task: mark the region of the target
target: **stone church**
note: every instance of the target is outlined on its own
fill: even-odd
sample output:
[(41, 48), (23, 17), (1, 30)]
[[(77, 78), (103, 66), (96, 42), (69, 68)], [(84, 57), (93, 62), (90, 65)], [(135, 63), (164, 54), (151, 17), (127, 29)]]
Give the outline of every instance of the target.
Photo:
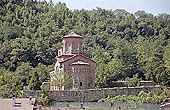
[[(84, 89), (91, 89), (95, 87), (95, 62), (88, 57), (83, 53), (82, 43), (83, 41), (83, 37), (72, 32), (72, 33), (69, 34), (65, 36), (63, 36), (62, 40), (62, 44), (58, 50), (58, 55), (55, 60), (54, 62), (54, 66), (53, 70), (50, 71), (51, 80), (53, 80), (53, 75), (57, 74), (59, 72), (64, 72), (68, 74), (69, 76), (69, 83), (67, 86), (63, 87), (62, 86), (62, 90), (66, 90), (77, 89), (79, 90)], [(51, 86), (50, 89), (53, 90), (58, 90), (60, 89), (56, 86)]]

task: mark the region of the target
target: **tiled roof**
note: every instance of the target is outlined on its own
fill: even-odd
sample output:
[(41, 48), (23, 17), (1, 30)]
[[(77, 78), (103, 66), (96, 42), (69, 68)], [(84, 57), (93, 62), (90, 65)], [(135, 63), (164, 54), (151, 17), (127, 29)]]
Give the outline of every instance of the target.
[(95, 61), (94, 61), (88, 57), (85, 56), (80, 54), (81, 55), (75, 55), (66, 59), (65, 60), (60, 62), (61, 63), (62, 63), (69, 60), (74, 58), (78, 56), (84, 57), (86, 59), (95, 63)]
[(70, 64), (72, 65), (90, 65), (90, 64), (79, 60), (77, 61)]
[(73, 32), (71, 32), (71, 33), (65, 36), (62, 37), (65, 38), (73, 38), (71, 37), (82, 38), (83, 40), (83, 37)]

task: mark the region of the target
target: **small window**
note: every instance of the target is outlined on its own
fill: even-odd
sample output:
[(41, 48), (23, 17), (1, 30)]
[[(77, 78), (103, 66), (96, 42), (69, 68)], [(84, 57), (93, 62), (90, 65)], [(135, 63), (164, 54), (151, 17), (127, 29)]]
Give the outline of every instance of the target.
[(82, 82), (80, 82), (80, 86), (82, 86)]
[(59, 57), (61, 55), (61, 51), (59, 51)]

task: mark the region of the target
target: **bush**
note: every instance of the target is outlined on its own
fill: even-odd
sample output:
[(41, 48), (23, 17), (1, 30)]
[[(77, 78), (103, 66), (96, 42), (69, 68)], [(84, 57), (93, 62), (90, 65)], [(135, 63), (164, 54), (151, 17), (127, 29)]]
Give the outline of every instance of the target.
[(156, 94), (158, 93), (158, 91), (156, 93), (154, 92), (144, 93), (146, 92), (142, 91), (137, 95), (139, 96), (131, 95), (124, 95), (112, 97), (108, 96), (108, 97), (104, 99), (100, 99), (99, 102), (108, 102), (112, 104), (116, 102), (132, 102), (147, 103), (154, 103), (159, 104), (166, 98), (170, 97), (170, 90), (166, 89), (165, 89), (161, 91), (159, 91), (160, 94)]
[(44, 106), (45, 105), (46, 105), (50, 104), (50, 100), (48, 96), (47, 95), (43, 93), (43, 95), (42, 93), (40, 97), (36, 97), (37, 103)]
[(132, 77), (134, 78), (130, 78), (128, 77), (125, 79), (126, 83), (125, 84), (129, 86), (127, 87), (137, 87), (135, 86), (139, 87), (140, 85), (140, 83), (141, 79), (139, 79), (137, 74)]

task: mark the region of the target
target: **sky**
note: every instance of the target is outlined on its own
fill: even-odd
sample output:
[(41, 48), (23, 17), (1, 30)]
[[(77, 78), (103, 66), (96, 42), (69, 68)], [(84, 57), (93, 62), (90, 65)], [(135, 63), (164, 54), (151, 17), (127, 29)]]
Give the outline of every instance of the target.
[[(111, 10), (120, 9), (124, 9), (129, 12), (134, 13), (139, 10), (143, 10), (147, 12), (147, 13), (151, 13), (155, 15), (161, 14), (162, 13), (166, 13), (170, 14), (170, 0), (53, 0), (53, 1), (55, 4), (60, 1), (60, 2), (64, 3), (62, 2), (66, 3), (67, 7), (72, 10), (77, 9), (83, 9), (83, 8), (88, 10), (95, 9), (97, 7), (103, 8), (106, 9), (113, 9)], [(48, 1), (50, 0), (45, 0)]]

